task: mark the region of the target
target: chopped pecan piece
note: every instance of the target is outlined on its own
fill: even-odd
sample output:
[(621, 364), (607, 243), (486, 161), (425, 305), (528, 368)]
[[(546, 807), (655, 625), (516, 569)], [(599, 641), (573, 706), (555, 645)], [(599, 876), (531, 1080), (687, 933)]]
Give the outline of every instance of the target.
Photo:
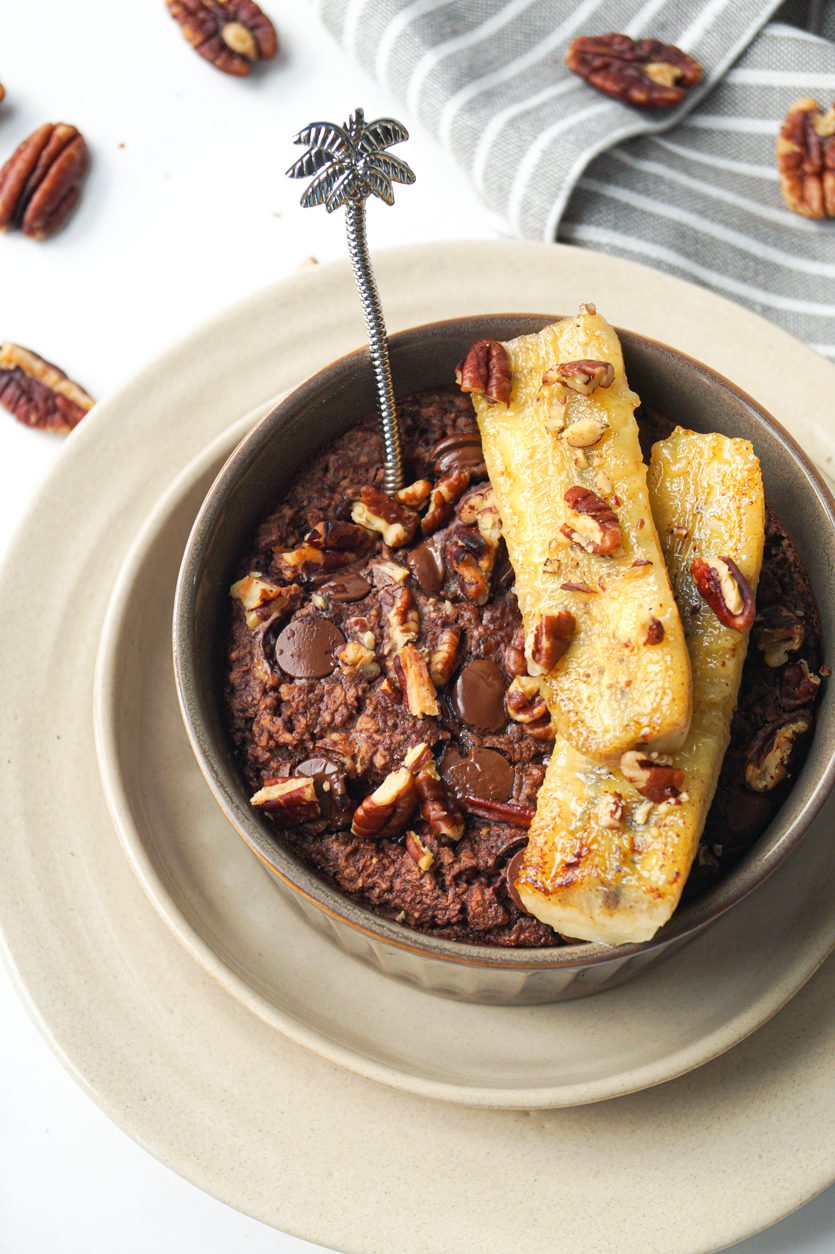
[(496, 547), (483, 537), (477, 529), (460, 525), (450, 532), (445, 543), (445, 553), (447, 565), (457, 576), (465, 596), (478, 605), (484, 605), (489, 598), (491, 577), (495, 558)]
[(780, 702), (786, 708), (791, 709), (810, 703), (816, 699), (821, 683), (821, 677), (811, 671), (805, 658), (798, 662), (785, 666), (780, 675)]
[(601, 416), (594, 416), (580, 419), (563, 430), (563, 438), (565, 443), (574, 448), (583, 449), (596, 445), (602, 438), (608, 428), (608, 422)]
[(512, 720), (521, 724), (530, 724), (548, 717), (548, 709), (541, 692), (538, 678), (526, 675), (517, 675), (512, 681), (506, 692), (505, 701), (508, 714)]
[(456, 666), (461, 639), (461, 631), (458, 627), (452, 626), (443, 629), (440, 633), (435, 646), (430, 655), (429, 670), (430, 676), (436, 687), (443, 687), (451, 678)]
[(624, 802), (619, 792), (606, 792), (599, 799), (595, 808), (595, 815), (600, 826), (606, 829), (615, 830), (622, 828), (625, 811)]
[(464, 834), (464, 819), (448, 792), (444, 782), (440, 779), (434, 762), (430, 754), (429, 761), (416, 772), (415, 779), (421, 814), (429, 829), (430, 834), (437, 839), (446, 839), (456, 841)]
[(561, 610), (554, 614), (545, 614), (538, 617), (533, 633), (531, 644), (531, 664), (528, 669), (532, 675), (549, 673), (568, 650), (576, 630), (576, 620), (573, 614), (568, 611)]
[(277, 585), (266, 579), (258, 572), (251, 572), (230, 586), (230, 596), (240, 602), (244, 612), (246, 625), (253, 630), (276, 617), (290, 612), (299, 606), (301, 599), (301, 588), (297, 585)]
[(805, 635), (804, 623), (792, 612), (779, 605), (772, 605), (764, 610), (759, 624), (754, 630), (754, 639), (766, 665), (771, 668), (779, 668), (787, 662), (789, 654), (796, 651), (802, 646)]
[(245, 76), (249, 74), (252, 63), (257, 60), (268, 60), (275, 56), (278, 48), (277, 34), (271, 21), (252, 0), (167, 0), (169, 11), (180, 26), (185, 37), (195, 50), (222, 72), (237, 76)]
[(483, 798), (467, 793), (463, 798), (463, 804), (468, 811), (478, 816), (519, 827), (529, 828), (535, 813), (534, 809), (508, 802), (500, 802)]
[(562, 524), (561, 532), (568, 540), (590, 552), (609, 557), (619, 551), (622, 543), (621, 529), (616, 515), (609, 504), (594, 492), (578, 485), (570, 488), (564, 493), (564, 500), (575, 515), (571, 523)]
[(645, 641), (646, 645), (655, 645), (660, 643), (664, 638), (665, 632), (664, 627), (660, 620), (652, 615), (649, 620)]
[(691, 565), (691, 573), (698, 591), (723, 625), (740, 632), (747, 632), (753, 624), (755, 615), (755, 597), (749, 582), (732, 560), (727, 555), (706, 559), (695, 557)]
[(440, 480), (432, 490), (429, 499), (429, 507), (422, 520), (421, 526), (424, 535), (429, 536), (446, 524), (453, 515), (455, 504), (469, 485), (470, 475), (468, 470), (455, 470)]
[(92, 398), (56, 366), (24, 348), (7, 342), (0, 345), (0, 403), (25, 425), (61, 434), (68, 433), (74, 429), (94, 404)]
[(503, 663), (505, 671), (512, 676), (525, 676), (527, 672), (527, 660), (524, 653), (524, 629), (520, 626), (515, 633), (511, 641), (504, 650)]
[(420, 718), (428, 716), (435, 717), (439, 714), (436, 691), (428, 670), (425, 660), (413, 644), (408, 643), (398, 651), (395, 662), (395, 669), (399, 678), (408, 709), (413, 716)]
[(371, 569), (372, 578), (376, 587), (383, 588), (389, 586), (403, 584), (409, 577), (409, 570), (395, 562), (387, 561), (382, 561), (373, 565)]
[(797, 101), (790, 107), (777, 141), (776, 150), (782, 195), (787, 207), (799, 215), (813, 219), (835, 217), (835, 104), (823, 115), (816, 99), (804, 98)]
[(456, 369), (455, 378), (462, 392), (484, 395), (489, 401), (508, 404), (511, 396), (512, 378), (510, 361), (505, 347), (496, 340), (482, 339), (474, 343)]
[(681, 104), (687, 92), (702, 80), (702, 67), (696, 60), (678, 48), (653, 39), (634, 40), (626, 34), (612, 33), (599, 36), (580, 36), (572, 42), (566, 55), (566, 63), (571, 70), (604, 94), (637, 106), (655, 108), (670, 108)]
[(599, 388), (609, 388), (614, 381), (614, 367), (608, 361), (581, 359), (558, 364), (550, 368), (543, 376), (543, 383), (550, 384), (557, 382), (561, 383), (570, 390), (583, 395), (590, 395)]
[(373, 649), (358, 641), (348, 641), (336, 654), (340, 667), (347, 672), (368, 679), (377, 678), (381, 672), (380, 666), (376, 659)]
[(65, 223), (80, 198), (81, 183), (89, 168), (89, 155), (85, 139), (75, 127), (64, 123), (45, 123), (22, 142), (0, 170), (0, 231), (19, 228), (26, 237), (43, 239), (57, 232)]
[(328, 572), (344, 566), (354, 558), (363, 556), (370, 548), (372, 540), (366, 528), (349, 523), (324, 521), (319, 523), (306, 535), (302, 544), (294, 550), (277, 553), (276, 558), (281, 573), (288, 578), (306, 578), (312, 575)]
[(811, 730), (813, 721), (810, 712), (802, 710), (780, 724), (762, 729), (754, 739), (749, 750), (745, 768), (745, 781), (748, 788), (756, 792), (768, 792), (788, 777), (792, 757), (798, 741)]
[(303, 823), (319, 817), (320, 810), (313, 779), (306, 777), (282, 777), (268, 782), (250, 798), (252, 806), (268, 815), (281, 826), (288, 826)]
[(314, 526), (305, 537), (305, 542), (325, 550), (347, 551), (359, 556), (369, 552), (373, 540), (364, 527), (341, 521), (322, 521)]
[(390, 631), (390, 652), (397, 652), (405, 645), (417, 640), (420, 629), (420, 618), (418, 608), (411, 590), (406, 584), (398, 589), (393, 603), (387, 614)]
[(645, 754), (638, 750), (630, 750), (623, 754), (619, 763), (620, 770), (624, 778), (643, 796), (655, 803), (674, 798), (678, 796), (684, 781), (684, 772), (667, 761), (654, 754)]
[(416, 864), (421, 874), (423, 874), (430, 869), (434, 862), (434, 854), (422, 841), (419, 835), (415, 831), (411, 830), (406, 833), (405, 840), (405, 847), (409, 855)]
[(502, 537), (502, 525), (493, 490), (489, 483), (475, 489), (462, 499), (457, 511), (459, 520), (467, 526), (475, 525), (483, 538), (496, 547)]
[(424, 479), (420, 479), (401, 489), (396, 494), (398, 501), (410, 508), (419, 509), (423, 507), (429, 499), (432, 489), (431, 481)]
[(405, 827), (417, 803), (417, 792), (414, 776), (408, 768), (404, 766), (392, 772), (385, 778), (378, 788), (361, 802), (354, 814), (351, 827), (352, 834), (363, 839), (372, 838), (380, 839), (395, 834)]
[(352, 517), (354, 522), (371, 531), (380, 533), (385, 544), (394, 548), (406, 546), (413, 539), (419, 525), (419, 515), (414, 511), (374, 486), (366, 485), (361, 489), (359, 501), (354, 502), (352, 509)]

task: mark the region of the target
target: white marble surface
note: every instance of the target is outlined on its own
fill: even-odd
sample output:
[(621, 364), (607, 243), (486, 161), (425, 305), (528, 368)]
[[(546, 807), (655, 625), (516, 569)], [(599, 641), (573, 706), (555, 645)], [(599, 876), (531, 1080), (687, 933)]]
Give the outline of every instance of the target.
[[(100, 398), (189, 329), (270, 278), (288, 273), (310, 254), (323, 260), (343, 254), (342, 222), (319, 211), (297, 210), (299, 189), (282, 176), (294, 153), (285, 138), (314, 117), (340, 119), (358, 104), (372, 115), (404, 112), (387, 95), (343, 59), (301, 4), (282, 7), (268, 1), (283, 40), (282, 59), (248, 82), (222, 77), (190, 50), (159, 0), (28, 1), (0, 6), (0, 75), (8, 94), (0, 112), (0, 159), (43, 120), (73, 122), (86, 134), (95, 160), (80, 210), (66, 232), (42, 245), (12, 235), (1, 238), (0, 337), (23, 343), (57, 362)], [(117, 1130), (63, 1070), (27, 1016), (5, 972), (0, 970), (0, 1246), (4, 1254), (111, 1254), (249, 1252), (279, 1254), (318, 1248), (241, 1216), (174, 1175)], [(495, 237), (501, 228), (430, 138), (417, 129), (407, 151), (419, 182), (400, 191), (396, 210), (375, 206), (369, 216), (375, 245), (439, 238)], [(23, 429), (0, 413), (0, 553), (47, 471), (61, 457), (62, 441)], [(794, 1216), (737, 1249), (748, 1254), (821, 1254), (835, 1249), (835, 1188)]]

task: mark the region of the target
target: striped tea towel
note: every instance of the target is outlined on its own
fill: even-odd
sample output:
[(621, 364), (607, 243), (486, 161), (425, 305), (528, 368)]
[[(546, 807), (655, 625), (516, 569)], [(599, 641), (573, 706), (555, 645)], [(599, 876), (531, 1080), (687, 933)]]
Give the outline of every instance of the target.
[[(703, 284), (749, 305), (835, 361), (835, 221), (811, 222), (795, 215), (782, 205), (774, 156), (775, 139), (790, 104), (800, 96), (814, 96), (825, 110), (835, 98), (835, 0), (727, 0), (312, 0), (325, 24), (350, 55), (402, 100), (407, 125), (428, 125), (471, 176), (484, 201), (501, 215), (513, 236), (559, 239), (640, 260)], [(675, 44), (696, 58), (706, 70), (703, 82), (675, 110), (645, 112), (605, 97), (567, 70), (563, 56), (575, 36), (616, 31)]]

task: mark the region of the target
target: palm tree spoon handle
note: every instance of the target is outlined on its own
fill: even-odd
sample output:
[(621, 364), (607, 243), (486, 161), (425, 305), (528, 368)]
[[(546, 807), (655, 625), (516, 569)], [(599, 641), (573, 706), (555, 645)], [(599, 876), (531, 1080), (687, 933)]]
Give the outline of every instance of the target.
[(366, 124), (362, 109), (357, 109), (344, 126), (323, 122), (309, 124), (293, 140), (308, 149), (286, 172), (291, 178), (314, 176), (300, 201), (303, 207), (324, 204), (329, 213), (346, 205), (346, 225), (349, 253), (361, 300), (376, 383), (384, 454), (384, 489), (391, 494), (403, 487), (404, 473), (401, 435), (394, 394), (385, 322), (368, 249), (366, 226), (366, 199), (373, 194), (389, 205), (394, 203), (393, 183), (413, 183), (416, 177), (406, 162), (386, 150), (408, 139), (408, 131), (397, 120), (383, 118)]

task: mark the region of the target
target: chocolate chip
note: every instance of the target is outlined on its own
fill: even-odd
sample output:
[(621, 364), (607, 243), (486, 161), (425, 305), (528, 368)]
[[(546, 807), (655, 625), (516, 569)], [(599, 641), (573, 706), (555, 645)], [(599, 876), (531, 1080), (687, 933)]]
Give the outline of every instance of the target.
[(334, 602), (353, 602), (363, 599), (371, 591), (371, 585), (367, 579), (355, 572), (348, 572), (321, 585), (320, 591), (327, 596)]
[(452, 702), (456, 712), (463, 722), (479, 729), (497, 731), (504, 727), (506, 721), (504, 698), (507, 685), (504, 674), (497, 664), (489, 659), (477, 659), (470, 662), (461, 670), (452, 692)]
[(298, 764), (294, 769), (294, 774), (312, 778), (323, 817), (332, 820), (336, 819), (342, 811), (350, 810), (352, 806), (347, 793), (345, 770), (340, 764), (325, 756), (314, 756)]
[(527, 914), (528, 912), (521, 899), (516, 888), (515, 881), (518, 871), (525, 853), (525, 849), (523, 846), (510, 860), (507, 865), (506, 872), (506, 883), (508, 894), (515, 905), (522, 913)]
[(434, 469), (440, 477), (456, 469), (465, 469), (470, 471), (473, 480), (486, 476), (486, 468), (484, 462), (479, 432), (470, 430), (454, 432), (444, 437), (431, 449), (430, 456)]
[(514, 769), (503, 754), (492, 749), (474, 748), (465, 758), (457, 749), (449, 748), (441, 763), (440, 772), (445, 782), (458, 798), (470, 794), (490, 800), (505, 801), (511, 796), (514, 782)]
[(435, 596), (440, 591), (444, 578), (444, 565), (442, 556), (435, 546), (426, 543), (422, 543), (410, 551), (407, 557), (407, 564), (413, 576), (424, 593), (429, 596)]
[(291, 621), (277, 637), (275, 649), (275, 660), (285, 673), (295, 678), (321, 678), (329, 675), (336, 665), (334, 653), (345, 641), (345, 637), (337, 627), (325, 619), (310, 614)]

